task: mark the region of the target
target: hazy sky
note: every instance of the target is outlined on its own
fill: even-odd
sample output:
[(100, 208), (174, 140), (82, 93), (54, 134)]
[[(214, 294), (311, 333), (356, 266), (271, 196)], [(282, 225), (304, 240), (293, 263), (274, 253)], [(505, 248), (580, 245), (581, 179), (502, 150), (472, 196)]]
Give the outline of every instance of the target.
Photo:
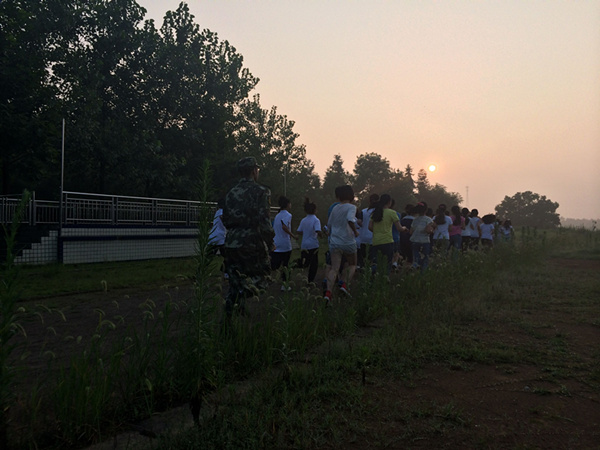
[[(264, 110), (276, 105), (279, 113), (290, 118), (319, 174), (323, 176), (336, 154), (341, 154), (346, 170), (352, 172), (357, 156), (373, 151), (388, 159), (392, 168), (403, 170), (409, 163), (415, 172), (436, 163), (438, 170), (429, 174), (430, 181), (462, 195), (466, 206), (488, 213), (508, 195), (530, 190), (559, 203), (559, 215), (572, 218), (600, 218), (600, 0), (404, 1), (279, 0), (227, 1), (189, 0), (189, 8), (199, 26), (217, 33), (220, 39), (229, 41), (244, 58), (244, 64), (260, 81), (256, 89)], [(180, 0), (138, 0), (160, 28), (165, 11), (177, 9)]]

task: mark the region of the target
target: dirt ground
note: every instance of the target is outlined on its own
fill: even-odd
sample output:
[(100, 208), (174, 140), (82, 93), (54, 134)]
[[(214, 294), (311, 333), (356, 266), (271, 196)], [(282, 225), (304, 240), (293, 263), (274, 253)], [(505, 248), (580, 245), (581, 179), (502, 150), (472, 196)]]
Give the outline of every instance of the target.
[[(532, 334), (517, 326), (503, 328), (501, 332), (484, 324), (476, 324), (464, 333), (476, 333), (481, 342), (502, 342), (509, 346), (527, 346), (542, 351), (558, 336), (566, 349), (563, 362), (553, 366), (542, 366), (526, 362), (489, 365), (464, 363), (426, 366), (408, 383), (367, 375), (363, 401), (372, 413), (362, 419), (364, 425), (340, 447), (350, 449), (383, 448), (521, 448), (525, 449), (542, 448), (600, 448), (600, 394), (598, 387), (600, 372), (600, 329), (598, 320), (581, 320), (581, 311), (572, 311), (566, 302), (554, 302), (548, 308), (541, 304), (529, 312), (528, 321), (539, 325)], [(191, 298), (194, 289), (189, 285), (183, 287), (141, 292), (119, 290), (47, 299), (43, 301), (46, 306), (62, 310), (67, 320), (63, 321), (58, 313), (44, 314), (44, 324), (35, 316), (25, 325), (32, 354), (27, 362), (34, 371), (47, 368), (47, 357), (39, 356), (41, 348), (54, 349), (59, 363), (66, 361), (71, 353), (81, 349), (75, 337), (95, 329), (103, 312), (108, 319), (122, 314), (126, 321), (139, 319), (141, 304), (150, 299), (159, 307), (170, 298), (181, 299)], [(600, 261), (567, 260), (555, 262), (571, 277), (600, 277)], [(172, 419), (181, 425), (189, 420), (187, 408), (181, 407), (154, 418), (141, 426), (160, 432)], [(139, 436), (139, 431), (134, 430), (106, 443), (98, 445), (94, 449), (127, 448), (136, 441), (138, 448), (143, 448), (151, 442)], [(595, 383), (590, 383), (590, 370), (595, 371)], [(69, 335), (75, 338), (65, 341), (64, 337)]]

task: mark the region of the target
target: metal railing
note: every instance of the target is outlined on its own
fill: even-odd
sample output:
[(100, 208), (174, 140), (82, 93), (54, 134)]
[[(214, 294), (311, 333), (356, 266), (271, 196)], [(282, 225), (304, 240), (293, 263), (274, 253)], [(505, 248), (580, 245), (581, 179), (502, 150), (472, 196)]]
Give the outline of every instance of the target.
[(64, 192), (63, 205), (64, 224), (93, 224), (116, 225), (168, 225), (191, 226), (197, 225), (200, 210), (204, 205), (214, 209), (217, 203), (183, 200), (140, 197), (82, 193), (68, 191)]
[[(45, 224), (60, 226), (62, 213), (62, 225), (123, 225), (162, 226), (166, 225), (181, 226), (197, 226), (201, 208), (207, 206), (214, 210), (218, 205), (214, 202), (209, 202), (128, 196), (85, 193), (67, 191), (63, 192), (62, 206), (60, 201), (42, 200), (36, 199), (34, 191), (25, 209), (21, 223), (33, 226)], [(5, 195), (0, 197), (0, 224), (10, 224), (18, 209), (23, 195)], [(271, 218), (278, 212), (277, 208), (271, 206)]]
[[(31, 198), (25, 208), (21, 222), (34, 226), (38, 224), (58, 224), (60, 219), (60, 205), (58, 201), (42, 200), (37, 200), (33, 191)], [(5, 224), (11, 223), (17, 212), (22, 199), (22, 195), (6, 195), (0, 197), (0, 223)]]
[[(60, 224), (62, 206), (62, 225), (78, 224), (119, 225), (158, 225), (197, 226), (200, 209), (204, 206), (215, 207), (217, 203), (183, 200), (83, 193), (64, 191), (62, 205), (59, 201), (37, 200), (34, 192), (23, 214), (22, 222), (34, 226), (40, 224)], [(21, 201), (22, 195), (8, 195), (0, 197), (0, 223), (6, 224), (12, 222)]]

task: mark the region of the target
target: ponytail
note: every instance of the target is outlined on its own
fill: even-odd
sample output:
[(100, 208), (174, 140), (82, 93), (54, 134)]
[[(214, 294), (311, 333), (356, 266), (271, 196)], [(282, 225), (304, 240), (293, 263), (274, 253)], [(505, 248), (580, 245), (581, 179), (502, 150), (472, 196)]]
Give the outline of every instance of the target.
[(383, 212), (385, 205), (386, 205), (392, 200), (390, 195), (386, 194), (382, 194), (371, 216), (372, 220), (375, 222), (381, 222), (383, 219)]
[(438, 207), (437, 213), (434, 220), (436, 224), (441, 225), (445, 224), (446, 222), (446, 217), (445, 213), (447, 208), (445, 204), (440, 204)]

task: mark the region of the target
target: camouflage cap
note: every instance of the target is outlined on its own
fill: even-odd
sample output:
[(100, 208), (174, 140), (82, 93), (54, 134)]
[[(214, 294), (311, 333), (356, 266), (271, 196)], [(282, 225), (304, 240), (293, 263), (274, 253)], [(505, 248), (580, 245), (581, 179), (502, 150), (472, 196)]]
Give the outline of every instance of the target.
[(259, 167), (254, 157), (246, 157), (241, 159), (240, 159), (237, 164), (238, 169), (249, 168)]

